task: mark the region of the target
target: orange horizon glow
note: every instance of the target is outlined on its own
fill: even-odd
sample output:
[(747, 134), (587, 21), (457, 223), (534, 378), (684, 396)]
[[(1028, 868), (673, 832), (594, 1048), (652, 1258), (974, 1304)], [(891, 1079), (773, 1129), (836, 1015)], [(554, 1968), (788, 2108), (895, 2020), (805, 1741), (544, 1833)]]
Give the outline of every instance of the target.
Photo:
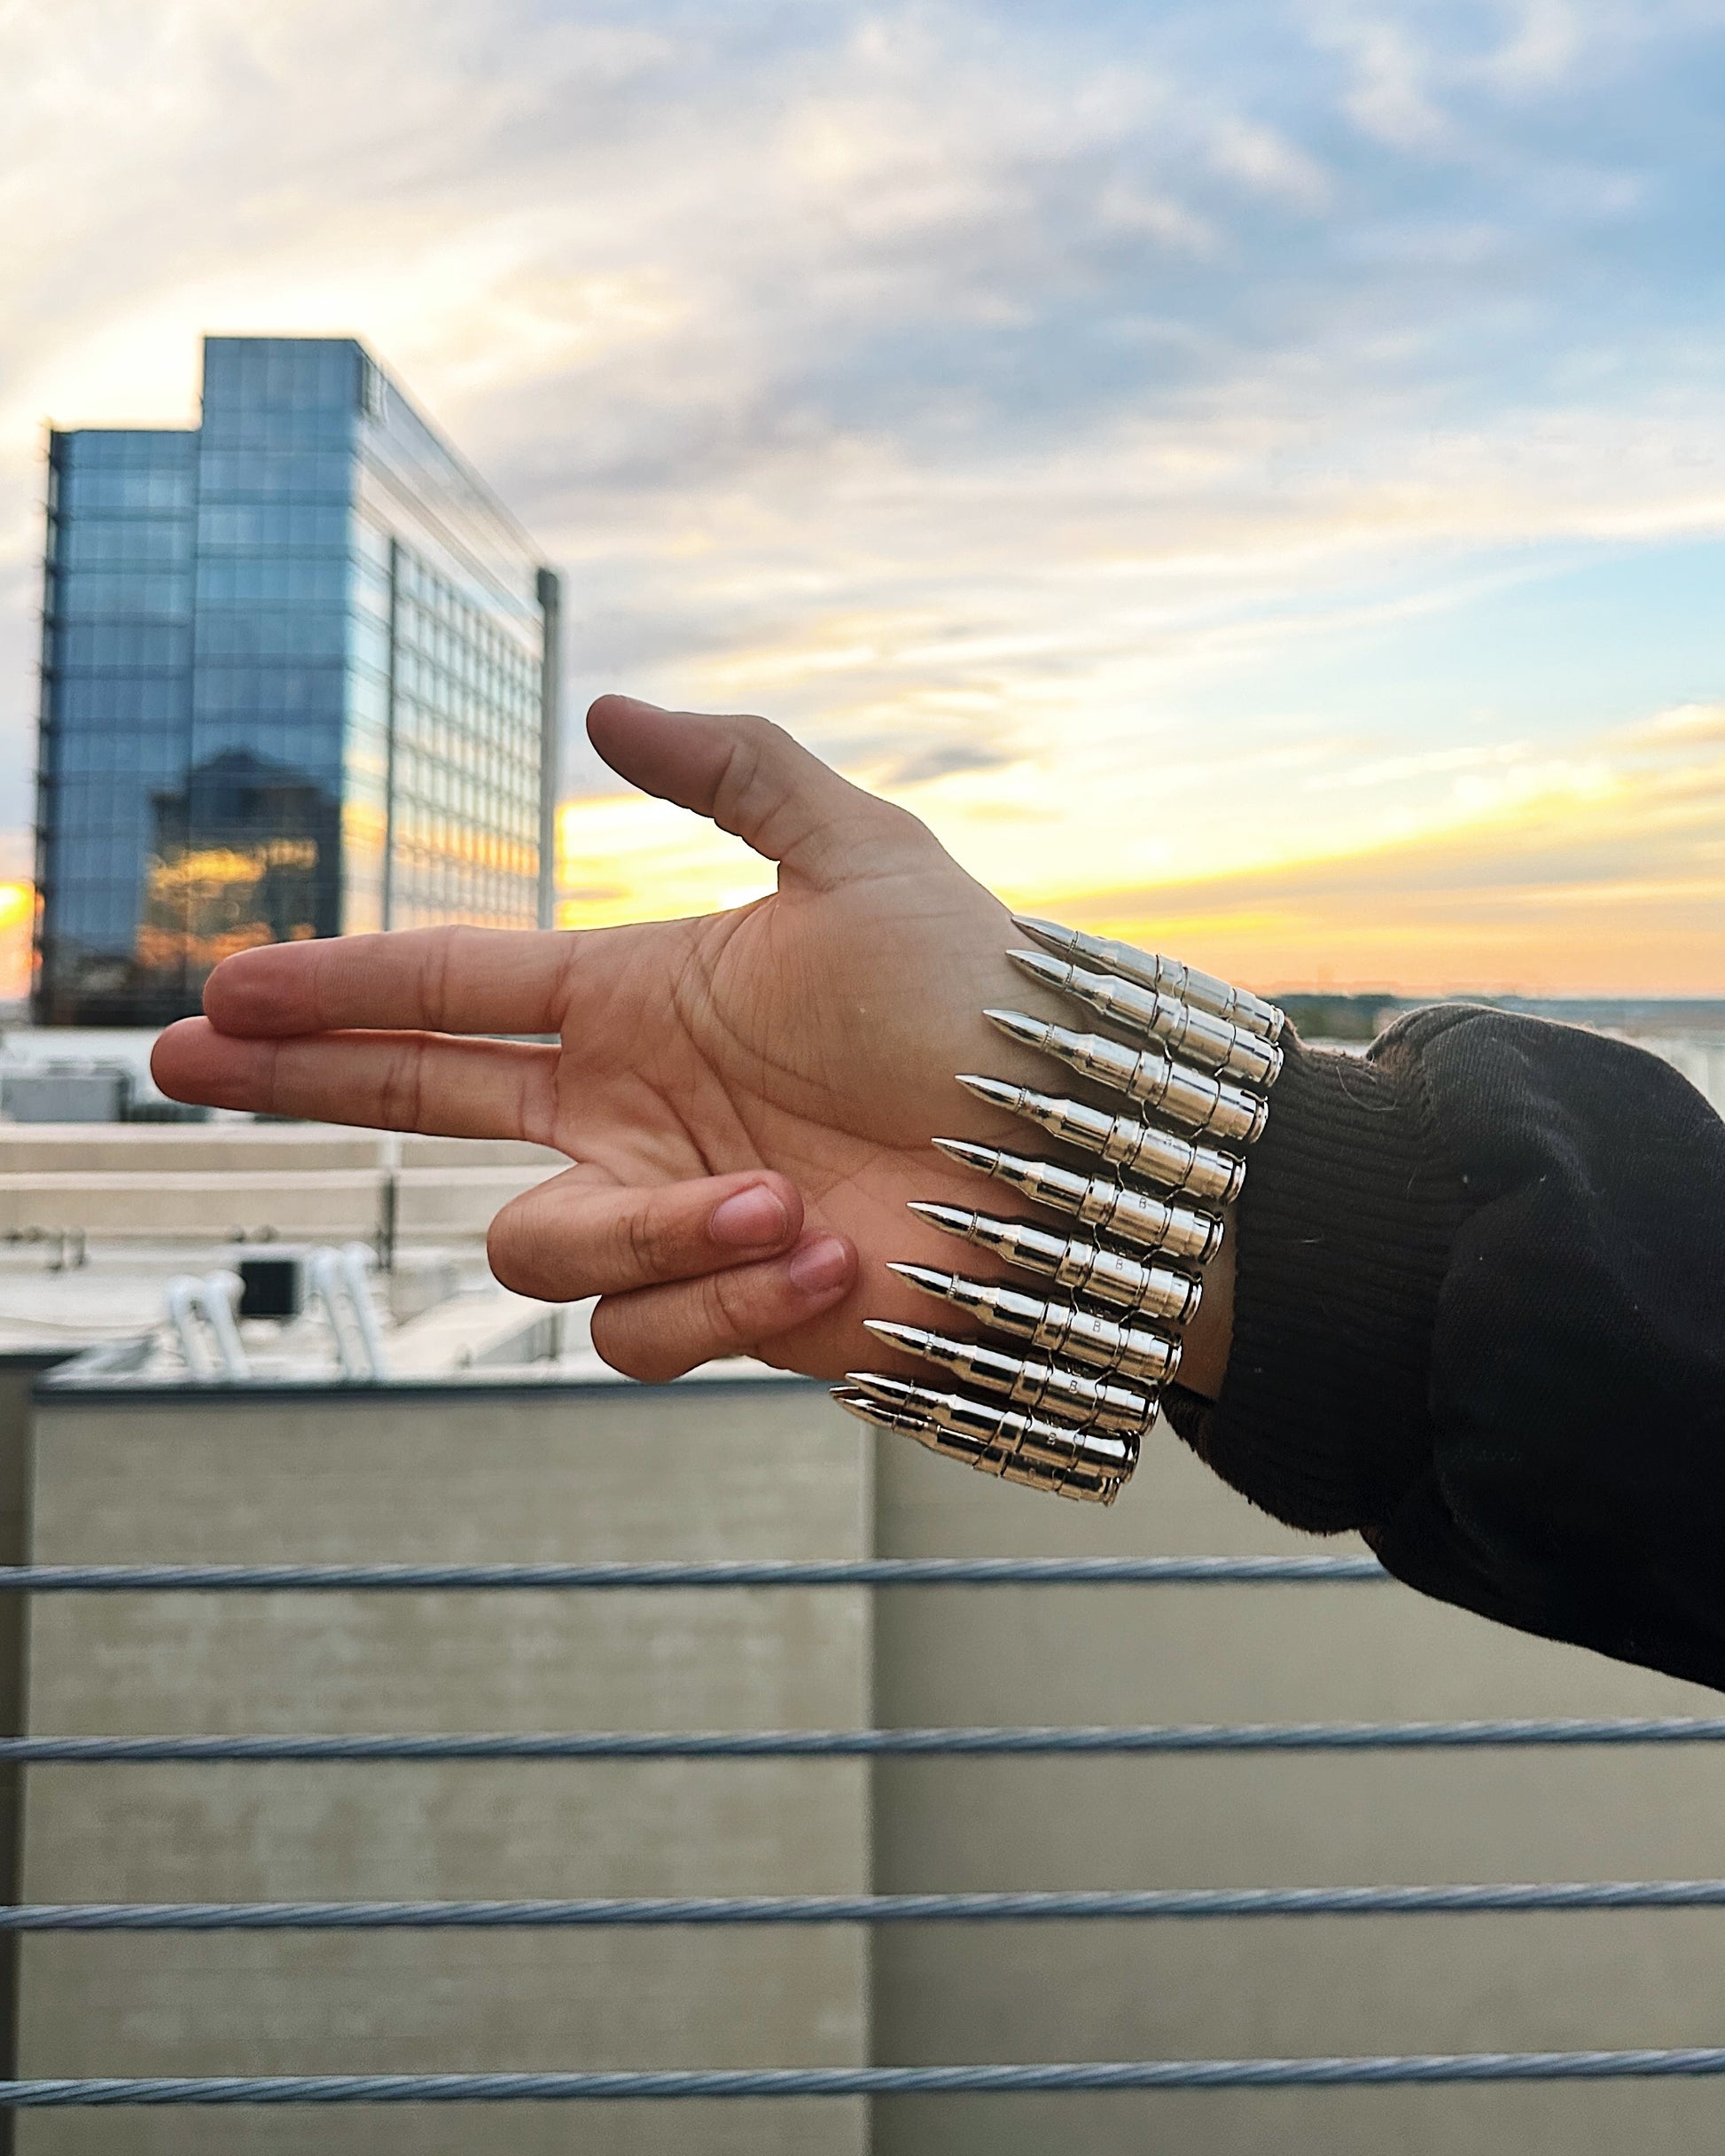
[[(1725, 970), (1720, 954), (1725, 891), (1713, 894), (1708, 918), (1698, 924), (1664, 904), (1624, 911), (1609, 891), (1543, 894), (1540, 909), (1562, 908), (1562, 933), (1542, 921), (1422, 919), (1409, 913), (1385, 910), (1367, 922), (1353, 909), (1271, 901), (1252, 911), (1205, 908), (1190, 890), (1169, 889), (1165, 907), (1123, 907), (1068, 890), (1056, 899), (1034, 886), (1006, 887), (998, 894), (1016, 910), (1049, 915), (1081, 928), (1174, 956), (1267, 994), (1383, 995), (1385, 998), (1508, 996), (1639, 1000), (1725, 997)], [(637, 905), (565, 899), (558, 905), (558, 926), (577, 930), (678, 917), (759, 898), (772, 887), (764, 879), (759, 888), (715, 892), (711, 905), (660, 903), (644, 888)]]
[[(1505, 10), (1269, 9), (1159, 11), (1152, 34), (1129, 16), (984, 8), (778, 10), (746, 29), (690, 9), (516, 10), (503, 36), (460, 4), (411, 35), (401, 10), (181, 0), (170, 10), (4, 11), (0, 105), (17, 175), (0, 398), (0, 738), (14, 820), (0, 830), (0, 996), (20, 992), (27, 968), (29, 720), (40, 644), (43, 426), (192, 422), (200, 334), (358, 335), (564, 575), (566, 711), (612, 688), (696, 710), (762, 710), (847, 776), (915, 811), (978, 879), (1024, 907), (1148, 942), (1268, 991), (1725, 996), (1725, 678), (1716, 624), (1725, 540), (1725, 425), (1704, 204), (1718, 192), (1705, 10), (1618, 12), (1524, 0)], [(561, 918), (582, 926), (710, 910), (770, 889), (770, 868), (663, 804), (613, 793), (571, 727), (561, 809)], [(379, 86), (433, 151), (412, 158), (377, 120)]]
[(0, 880), (0, 1002), (13, 1003), (27, 997), (30, 988), (35, 892), (33, 884), (25, 879)]
[[(1277, 993), (1711, 998), (1725, 996), (1725, 875), (1683, 884), (1535, 881), (1441, 893), (1440, 900), (1395, 886), (1420, 848), (1392, 846), (1305, 862), (1285, 862), (1224, 879), (1179, 881), (1121, 892), (1043, 876), (999, 882), (1000, 894), (1018, 910), (1047, 912), (1078, 926), (1172, 953), (1222, 975)], [(559, 810), (559, 926), (575, 930), (705, 912), (750, 902), (773, 888), (771, 866), (694, 817), (636, 795), (565, 801)], [(0, 883), (0, 1001), (19, 1002), (29, 994), (35, 888), (22, 879)]]
[[(1227, 860), (1201, 816), (1167, 819), (1186, 846), (1140, 843), (1143, 828), (1159, 832), (1143, 781), (1034, 761), (894, 786), (888, 773), (853, 774), (922, 816), (963, 865), (1016, 907), (1158, 949), (1270, 993), (1671, 998), (1725, 996), (1725, 707), (1691, 705), (1578, 740), (1566, 756), (1507, 762), (1433, 799), (1422, 819), (1401, 804), (1356, 818), (1354, 844), (1325, 844), (1322, 817), (1301, 849), (1299, 816), (1217, 820), (1234, 852)], [(580, 929), (705, 913), (749, 902), (773, 889), (774, 867), (699, 817), (637, 792), (566, 798), (558, 811), (559, 925)], [(28, 993), (35, 891), (27, 878), (0, 882), (0, 1000)]]
[[(1725, 852), (1712, 835), (1725, 827), (1725, 758), (1713, 754), (1650, 762), (1633, 742), (1616, 764), (1392, 839), (1371, 837), (1354, 848), (1243, 862), (1229, 872), (1126, 881), (1058, 816), (1034, 832), (942, 785), (907, 795), (959, 859), (1013, 905), (1173, 954), (1266, 991), (1650, 998), (1725, 996)], [(577, 929), (693, 914), (746, 902), (773, 888), (773, 869), (738, 843), (676, 808), (634, 794), (564, 801), (558, 812), (560, 925)]]

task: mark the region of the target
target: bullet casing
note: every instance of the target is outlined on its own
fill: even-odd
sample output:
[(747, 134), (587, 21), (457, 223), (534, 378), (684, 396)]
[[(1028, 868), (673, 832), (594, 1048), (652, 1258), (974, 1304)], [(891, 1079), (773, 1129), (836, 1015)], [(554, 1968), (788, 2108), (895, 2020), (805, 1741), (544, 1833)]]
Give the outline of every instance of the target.
[(1050, 1363), (1020, 1358), (980, 1342), (958, 1340), (920, 1328), (867, 1320), (868, 1328), (878, 1337), (1026, 1410), (1105, 1433), (1139, 1436), (1151, 1426), (1156, 1413), (1155, 1397)]
[(1136, 1437), (1105, 1433), (1053, 1420), (995, 1401), (977, 1401), (969, 1396), (874, 1373), (851, 1371), (845, 1379), (847, 1389), (863, 1397), (925, 1416), (934, 1429), (985, 1456), (990, 1454), (1065, 1474), (1073, 1470), (1123, 1479), (1136, 1461)]
[(1111, 1178), (1090, 1178), (1064, 1167), (964, 1142), (936, 1138), (934, 1145), (954, 1158), (1026, 1196), (1138, 1248), (1159, 1252), (1183, 1264), (1202, 1265), (1214, 1254), (1222, 1238), (1221, 1219), (1132, 1189)]
[(1130, 1471), (1107, 1472), (1085, 1466), (1048, 1467), (1025, 1457), (1008, 1455), (984, 1469), (1004, 1481), (1075, 1501), (1098, 1503), (1105, 1506), (1113, 1504)]
[(1136, 1050), (1095, 1034), (1081, 1034), (1013, 1012), (989, 1010), (984, 1015), (1011, 1037), (1055, 1056), (1081, 1075), (1162, 1113), (1185, 1129), (1245, 1144), (1257, 1137), (1268, 1119), (1265, 1101), (1221, 1079), (1179, 1064), (1155, 1046)]
[(1075, 931), (1045, 920), (1013, 915), (1013, 925), (1053, 954), (1114, 974), (1152, 991), (1168, 994), (1276, 1043), (1284, 1030), (1284, 1015), (1276, 1005), (1184, 964), (1159, 954), (1146, 952), (1119, 941)]
[(995, 1110), (1016, 1115), (1116, 1172), (1098, 1172), (964, 1139), (933, 1139), (941, 1152), (1088, 1231), (1081, 1236), (941, 1203), (911, 1202), (918, 1218), (1064, 1290), (1051, 1298), (912, 1264), (893, 1264), (893, 1272), (1029, 1352), (886, 1320), (864, 1321), (877, 1337), (944, 1374), (938, 1383), (854, 1371), (832, 1395), (849, 1412), (1001, 1479), (1070, 1497), (1111, 1504), (1136, 1465), (1140, 1441), (1181, 1361), (1181, 1329), (1200, 1306), (1201, 1270), (1222, 1241), (1222, 1211), (1240, 1193), (1245, 1167), (1238, 1153), (1261, 1133), (1268, 1114), (1264, 1097), (1281, 1072), (1283, 1015), (1275, 1006), (1169, 959), (1047, 922), (1013, 917), (1038, 949), (1009, 951), (1010, 961), (1041, 986), (1094, 1009), (1114, 1032), (1080, 1032), (1008, 1009), (983, 1014), (1012, 1041), (1057, 1058), (1090, 1084), (1136, 1104), (1131, 1113), (987, 1076), (960, 1074), (958, 1082)]
[(1030, 1271), (1050, 1278), (1075, 1293), (1087, 1294), (1130, 1312), (1183, 1324), (1197, 1311), (1202, 1293), (1199, 1282), (1181, 1273), (1142, 1262), (1102, 1245), (1065, 1238), (1023, 1222), (1011, 1222), (947, 1207), (912, 1202), (911, 1210), (935, 1225)]
[(1125, 1031), (1163, 1043), (1173, 1056), (1208, 1071), (1268, 1090), (1281, 1069), (1282, 1052), (1257, 1033), (1242, 1028), (1178, 998), (1105, 973), (1093, 972), (1042, 952), (1011, 950), (1008, 958), (1038, 983), (1086, 1004)]
[(977, 1318), (984, 1325), (1026, 1342), (1050, 1356), (1064, 1355), (1103, 1374), (1153, 1388), (1172, 1380), (1178, 1371), (1182, 1351), (1178, 1340), (1081, 1304), (1050, 1301), (1001, 1284), (978, 1282), (916, 1265), (895, 1265), (891, 1269), (925, 1292)]
[(839, 1385), (830, 1387), (830, 1395), (837, 1404), (880, 1427), (902, 1430), (908, 1434), (916, 1434), (924, 1419), (904, 1410), (870, 1400), (850, 1386)]
[(1076, 1100), (964, 1073), (957, 1082), (980, 1098), (1029, 1121), (1050, 1135), (1172, 1191), (1222, 1208), (1234, 1200), (1245, 1180), (1245, 1163), (1241, 1157), (1198, 1144), (1157, 1125), (1109, 1113)]
[(1069, 1499), (1112, 1504), (1126, 1475), (1082, 1466), (1050, 1467), (996, 1449), (976, 1450), (953, 1433), (942, 1429), (925, 1416), (871, 1399), (856, 1387), (832, 1387), (831, 1397), (847, 1412), (873, 1426), (909, 1436), (934, 1452), (1007, 1481)]
[(881, 1427), (891, 1428), (917, 1437), (929, 1448), (987, 1472), (991, 1457), (997, 1461), (1007, 1457), (998, 1447), (991, 1447), (984, 1436), (936, 1421), (921, 1408), (911, 1406), (906, 1399), (886, 1394), (879, 1380), (865, 1380), (865, 1374), (851, 1374), (844, 1386), (832, 1388), (832, 1397), (843, 1407)]

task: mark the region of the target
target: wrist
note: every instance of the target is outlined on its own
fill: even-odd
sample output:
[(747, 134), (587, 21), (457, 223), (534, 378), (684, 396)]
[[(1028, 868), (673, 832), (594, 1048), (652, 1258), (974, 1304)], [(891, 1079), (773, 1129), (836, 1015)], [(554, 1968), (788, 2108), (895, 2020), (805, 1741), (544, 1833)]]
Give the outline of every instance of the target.
[(1202, 1269), (1202, 1300), (1184, 1334), (1179, 1379), (1179, 1388), (1206, 1401), (1214, 1402), (1223, 1390), (1232, 1343), (1234, 1296), (1237, 1260), (1238, 1207), (1234, 1205), (1223, 1215), (1224, 1234), (1219, 1248)]
[(1232, 1223), (1228, 1348), (1218, 1373), (1188, 1363), (1165, 1403), (1175, 1428), (1224, 1480), (1284, 1522), (1320, 1533), (1369, 1526), (1385, 1516), (1430, 1458), (1429, 1369), (1437, 1302), (1465, 1198), (1437, 1142), (1410, 1041), (1393, 1034), (1368, 1058), (1311, 1050), (1290, 1035), (1270, 1121)]
[[(1010, 964), (1054, 997), (1068, 1024), (992, 1006), (984, 1014), (1003, 1036), (1056, 1067), (1034, 1086), (961, 1071), (961, 1085), (1028, 1128), (1032, 1152), (936, 1137), (940, 1152), (1052, 1214), (1053, 1221), (1002, 1212), (980, 1191), (980, 1206), (911, 1203), (917, 1217), (1027, 1277), (1035, 1293), (921, 1265), (894, 1265), (901, 1277), (1005, 1339), (1000, 1342), (898, 1323), (865, 1321), (878, 1339), (941, 1373), (933, 1382), (876, 1372), (853, 1372), (834, 1395), (848, 1410), (982, 1471), (1058, 1495), (1111, 1504), (1132, 1471), (1166, 1384), (1185, 1368), (1187, 1383), (1212, 1393), (1222, 1387), (1229, 1357), (1232, 1275), (1226, 1259), (1227, 1209), (1245, 1180), (1245, 1152), (1266, 1129), (1268, 1092), (1282, 1069), (1282, 1013), (1249, 995), (1164, 958), (1043, 922), (1013, 922), (1038, 949), (1009, 950)], [(1047, 1155), (1036, 1134), (1085, 1157), (1079, 1163)]]

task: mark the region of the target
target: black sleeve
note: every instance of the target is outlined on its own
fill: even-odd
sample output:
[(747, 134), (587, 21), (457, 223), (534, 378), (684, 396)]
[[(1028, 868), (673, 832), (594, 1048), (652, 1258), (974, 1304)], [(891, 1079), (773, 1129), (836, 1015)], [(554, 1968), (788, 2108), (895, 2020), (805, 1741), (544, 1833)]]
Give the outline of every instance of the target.
[(1175, 1426), (1225, 1479), (1279, 1519), (1318, 1532), (1360, 1528), (1388, 1569), (1414, 1587), (1501, 1621), (1725, 1689), (1725, 1126), (1699, 1093), (1656, 1057), (1582, 1030), (1477, 1008), (1454, 1005), (1419, 1012), (1388, 1031), (1362, 1059), (1291, 1044), (1238, 1208), (1234, 1345), (1220, 1399), (1172, 1396)]

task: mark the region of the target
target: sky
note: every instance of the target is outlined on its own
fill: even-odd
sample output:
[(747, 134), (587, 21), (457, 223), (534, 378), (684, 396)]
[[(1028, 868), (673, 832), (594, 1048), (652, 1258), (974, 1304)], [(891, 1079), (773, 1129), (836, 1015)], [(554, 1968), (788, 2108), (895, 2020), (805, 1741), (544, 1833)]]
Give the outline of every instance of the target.
[[(864, 6), (844, 0), (0, 0), (0, 939), (17, 965), (27, 906), (44, 426), (191, 419), (201, 332), (359, 334), (495, 485), (567, 576), (568, 708), (613, 687), (689, 707), (765, 711), (847, 772), (922, 814), (964, 864), (1020, 905), (1145, 941), (1261, 987), (1644, 995), (1725, 994), (1725, 0), (1033, 0)], [(573, 739), (564, 770), (564, 917), (574, 926), (706, 909), (769, 887), (762, 864), (676, 811), (630, 796)]]

